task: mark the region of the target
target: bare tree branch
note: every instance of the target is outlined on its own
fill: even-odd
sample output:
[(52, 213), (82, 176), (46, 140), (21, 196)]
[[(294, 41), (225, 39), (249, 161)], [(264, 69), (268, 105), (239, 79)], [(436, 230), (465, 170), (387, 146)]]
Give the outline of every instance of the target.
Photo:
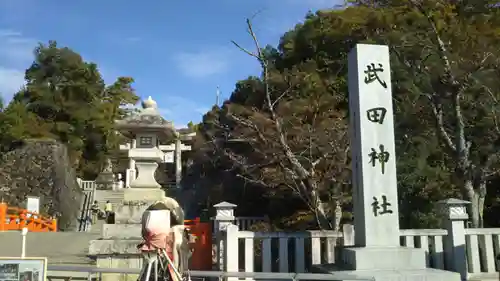
[(462, 162), (462, 165), (469, 161), (470, 145), (466, 140), (465, 133), (465, 124), (460, 102), (461, 96), (464, 90), (453, 71), (449, 58), (447, 54), (448, 52), (447, 48), (440, 35), (435, 21), (432, 17), (422, 6), (422, 5), (415, 0), (409, 0), (420, 12), (420, 13), (426, 17), (432, 30), (435, 39), (437, 43), (438, 51), (439, 56), (444, 65), (445, 79), (447, 83), (451, 88), (451, 92), (444, 93), (452, 96), (455, 116), (457, 124), (456, 127), (456, 151), (459, 158), (459, 162)]
[[(277, 114), (276, 109), (277, 103), (290, 92), (292, 86), (289, 82), (287, 89), (281, 92), (275, 100), (273, 100), (273, 90), (270, 85), (270, 71), (267, 58), (262, 49), (255, 33), (250, 19), (246, 19), (247, 29), (253, 41), (256, 51), (252, 52), (233, 41), (232, 42), (236, 47), (245, 53), (257, 59), (262, 68), (262, 80), (264, 87), (265, 101), (269, 118), (263, 117), (273, 125), (276, 134), (272, 140), (267, 138), (254, 122), (249, 118), (242, 118), (229, 115), (228, 117), (235, 121), (236, 123), (249, 129), (256, 134), (263, 144), (269, 145), (273, 141), (278, 142), (276, 146), (283, 154), (282, 156), (272, 155), (277, 160), (276, 165), (282, 170), (283, 182), (279, 184), (287, 187), (299, 196), (302, 200), (315, 215), (319, 226), (323, 229), (331, 229), (335, 226), (330, 223), (327, 217), (324, 205), (320, 198), (318, 182), (316, 178), (316, 168), (321, 162), (337, 152), (337, 150), (333, 150), (328, 152), (322, 152), (318, 149), (312, 150), (313, 144), (312, 133), (309, 129), (307, 139), (309, 139), (308, 150), (304, 149), (304, 152), (308, 151), (309, 157), (304, 159), (310, 164), (309, 171), (299, 160), (303, 153), (296, 155), (288, 142), (286, 133), (282, 123), (282, 118)], [(322, 155), (313, 160), (313, 155)], [(258, 182), (261, 179), (252, 179)]]
[(445, 145), (452, 151), (456, 152), (456, 147), (453, 141), (446, 130), (444, 123), (443, 117), (443, 113), (442, 104), (439, 100), (440, 100), (440, 97), (435, 94), (427, 94), (426, 96), (428, 97), (430, 104), (436, 123), (436, 125), (438, 132), (442, 138), (445, 142)]

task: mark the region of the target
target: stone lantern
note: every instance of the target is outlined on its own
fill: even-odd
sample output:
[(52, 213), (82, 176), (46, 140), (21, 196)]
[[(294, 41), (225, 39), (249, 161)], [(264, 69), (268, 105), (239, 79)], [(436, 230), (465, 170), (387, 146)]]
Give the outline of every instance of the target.
[(151, 200), (163, 197), (164, 193), (155, 178), (155, 172), (161, 162), (164, 161), (164, 152), (159, 148), (160, 141), (174, 139), (176, 133), (172, 123), (164, 119), (160, 114), (157, 107), (157, 103), (150, 97), (142, 102), (142, 109), (137, 113), (123, 120), (116, 121), (117, 129), (124, 135), (134, 141), (135, 145), (128, 150), (128, 157), (135, 165), (138, 174), (136, 178), (131, 179), (130, 188), (124, 190), (124, 194), (125, 200), (135, 200), (139, 199), (146, 200)]

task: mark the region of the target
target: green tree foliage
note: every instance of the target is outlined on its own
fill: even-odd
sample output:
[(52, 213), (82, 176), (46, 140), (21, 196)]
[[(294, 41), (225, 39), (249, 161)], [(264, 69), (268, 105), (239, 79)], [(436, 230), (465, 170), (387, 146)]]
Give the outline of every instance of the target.
[[(498, 4), (494, 1), (410, 1), (406, 3), (395, 1), (388, 1), (385, 8), (379, 10), (370, 26), (371, 32), (376, 34), (377, 40), (389, 44), (394, 55), (393, 61), (401, 66), (401, 71), (396, 72), (399, 91), (403, 91), (413, 98), (418, 106), (422, 107), (421, 112), (431, 117), (423, 120), (433, 123), (433, 131), (437, 136), (443, 153), (449, 160), (446, 166), (452, 172), (449, 182), (463, 194), (463, 198), (472, 202), (469, 212), (474, 226), (479, 227), (483, 225), (483, 209), (487, 194), (487, 183), (497, 174), (499, 133), (497, 123), (498, 111), (498, 71), (499, 67), (497, 46), (499, 35)], [(392, 13), (389, 17), (387, 11)]]
[(126, 112), (121, 107), (128, 104), (135, 104), (138, 99), (132, 87), (133, 79), (126, 77), (120, 77), (112, 84), (106, 87), (96, 64), (84, 61), (80, 55), (66, 47), (58, 47), (57, 42), (51, 41), (47, 45), (41, 44), (34, 50), (35, 57), (33, 63), (26, 71), (25, 76), (26, 84), (24, 88), (14, 95), (12, 102), (3, 110), (0, 116), (2, 120), (0, 127), (2, 149), (7, 150), (12, 149), (12, 144), (27, 138), (54, 138), (68, 145), (71, 157), (81, 176), (92, 179), (100, 170), (104, 160), (118, 144), (120, 140), (114, 129), (114, 121), (123, 117)]
[(473, 202), (471, 210), (474, 225), (482, 225), (482, 205), (485, 200), (494, 206), (497, 200), (487, 195), (487, 183), (497, 178), (499, 131), (497, 126), (499, 90), (498, 44), (500, 21), (498, 6), (485, 1), (393, 1), (355, 1), (351, 7), (341, 10), (322, 11), (308, 15), (304, 22), (282, 36), (277, 49), (266, 47), (261, 51), (269, 69), (260, 77), (250, 77), (237, 83), (234, 92), (221, 108), (215, 107), (206, 115), (199, 127), (199, 139), (196, 145), (197, 156), (191, 168), (204, 173), (191, 173), (189, 178), (206, 194), (212, 194), (211, 201), (227, 200), (237, 204), (242, 212), (262, 212), (281, 219), (277, 225), (303, 227), (305, 223), (315, 223), (313, 208), (308, 207), (311, 198), (304, 198), (285, 153), (269, 106), (266, 101), (266, 88), (270, 93), (275, 112), (282, 124), (285, 139), (292, 152), (306, 170), (312, 172), (321, 203), (327, 206), (329, 217), (338, 204), (348, 213), (350, 206), (350, 163), (347, 137), (347, 55), (356, 43), (377, 43), (390, 45), (393, 87), (397, 152), (398, 184), (402, 227), (436, 226), (437, 220), (434, 208), (435, 201), (451, 197), (460, 197)]

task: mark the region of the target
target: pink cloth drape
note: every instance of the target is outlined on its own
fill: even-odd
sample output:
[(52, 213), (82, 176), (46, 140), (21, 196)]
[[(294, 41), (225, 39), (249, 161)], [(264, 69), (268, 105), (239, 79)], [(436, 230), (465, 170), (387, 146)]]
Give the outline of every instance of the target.
[(142, 221), (142, 233), (144, 240), (138, 247), (142, 251), (153, 251), (163, 249), (165, 249), (168, 254), (171, 255), (172, 251), (174, 237), (172, 232), (170, 228), (170, 217), (168, 211), (160, 210), (156, 210), (152, 211), (146, 211), (143, 216)]
[(144, 240), (140, 245), (139, 243), (139, 249), (142, 251), (152, 251), (156, 250), (165, 249), (167, 253), (171, 253), (172, 252), (173, 240), (173, 233), (156, 233), (156, 234), (148, 232), (148, 233)]

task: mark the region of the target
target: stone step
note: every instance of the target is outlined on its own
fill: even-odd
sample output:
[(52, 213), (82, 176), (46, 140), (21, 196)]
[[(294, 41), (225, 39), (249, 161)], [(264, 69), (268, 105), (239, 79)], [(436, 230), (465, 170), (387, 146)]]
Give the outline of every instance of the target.
[(96, 234), (100, 235), (102, 231), (103, 226), (105, 223), (105, 221), (103, 220), (97, 220), (97, 222), (95, 224), (91, 225), (90, 231), (87, 232), (89, 233)]
[(122, 191), (104, 190), (97, 190), (93, 199), (97, 201), (101, 208), (104, 208), (104, 204), (108, 201), (114, 205), (122, 203), (124, 200), (124, 194)]

